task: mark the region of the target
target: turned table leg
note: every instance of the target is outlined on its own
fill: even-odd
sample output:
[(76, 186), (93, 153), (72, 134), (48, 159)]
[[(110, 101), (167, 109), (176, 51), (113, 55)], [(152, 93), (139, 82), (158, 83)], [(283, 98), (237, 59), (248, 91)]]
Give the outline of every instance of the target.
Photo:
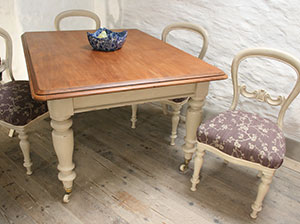
[(58, 178), (63, 184), (65, 191), (63, 201), (67, 203), (69, 201), (69, 197), (72, 191), (73, 181), (76, 177), (76, 173), (72, 170), (75, 168), (73, 161), (74, 142), (73, 131), (71, 127), (72, 125), (71, 115), (73, 115), (72, 101), (68, 100), (61, 100), (49, 101), (48, 104), (51, 119), (51, 125), (53, 129), (52, 134), (53, 145), (58, 159), (58, 167), (57, 167), (59, 171)]
[(182, 148), (185, 154), (185, 158), (184, 163), (183, 163), (179, 166), (180, 171), (185, 171), (188, 167), (188, 165), (196, 149), (196, 132), (202, 120), (202, 108), (204, 104), (206, 95), (207, 95), (208, 91), (209, 83), (207, 82), (203, 82), (205, 83), (198, 83), (196, 87), (195, 95), (190, 98), (189, 102), (189, 106), (187, 110), (186, 121), (186, 130), (185, 143)]

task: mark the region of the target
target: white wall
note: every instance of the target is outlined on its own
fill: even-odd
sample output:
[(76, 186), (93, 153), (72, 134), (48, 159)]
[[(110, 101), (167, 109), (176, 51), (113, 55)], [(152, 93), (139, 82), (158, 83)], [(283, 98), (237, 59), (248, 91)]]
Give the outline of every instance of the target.
[[(300, 6), (296, 0), (269, 0), (257, 1), (253, 0), (243, 1), (234, 0), (230, 1), (217, 0), (213, 1), (205, 0), (152, 0), (148, 1), (130, 0), (87, 0), (83, 1), (77, 0), (54, 0), (50, 1), (30, 0), (0, 0), (0, 26), (7, 30), (13, 37), (14, 47), (13, 71), (17, 79), (27, 79), (27, 74), (20, 37), (23, 32), (29, 31), (54, 30), (53, 20), (56, 15), (63, 10), (79, 8), (93, 11), (101, 17), (103, 26), (110, 28), (137, 28), (159, 38), (162, 30), (167, 25), (174, 22), (185, 21), (201, 25), (208, 31), (210, 39), (208, 51), (204, 60), (220, 68), (230, 75), (230, 67), (233, 56), (242, 49), (259, 46), (273, 47), (290, 53), (300, 58), (300, 43), (299, 39), (300, 27)], [(250, 88), (260, 86), (266, 83), (272, 86), (270, 93), (285, 93), (287, 89), (295, 79), (295, 74), (289, 74), (290, 70), (283, 66), (272, 65), (267, 70), (260, 73), (263, 63), (257, 60), (251, 60), (256, 67), (251, 67), (250, 63), (243, 64), (242, 74), (250, 79)], [(223, 111), (229, 108), (232, 94), (231, 79), (224, 81), (215, 82), (211, 84), (205, 107), (208, 111), (216, 110)], [(300, 97), (298, 97), (287, 111), (284, 130), (287, 135), (299, 141), (300, 135), (300, 117), (297, 113), (300, 109)], [(196, 56), (200, 40), (196, 35), (190, 35), (186, 32), (172, 33), (169, 39), (171, 43)], [(241, 108), (247, 110), (253, 110), (257, 112), (275, 118), (275, 113), (270, 110), (265, 112), (247, 101), (242, 101)], [(63, 25), (67, 28), (82, 27), (87, 23), (90, 27), (94, 26), (90, 21), (76, 20), (66, 20)], [(280, 75), (276, 78), (271, 70), (273, 66)]]
[[(218, 67), (223, 70), (230, 76), (230, 70), (231, 62), (235, 54), (241, 50), (250, 47), (256, 47), (261, 46), (274, 48), (287, 51), (300, 59), (300, 6), (298, 0), (270, 0), (257, 1), (255, 0), (244, 1), (234, 0), (230, 1), (216, 0), (212, 1), (206, 0), (153, 0), (149, 1), (129, 0), (124, 0), (123, 13), (123, 27), (134, 27), (142, 30), (160, 39), (161, 32), (166, 25), (175, 22), (183, 21), (190, 22), (201, 25), (208, 31), (210, 39), (208, 51), (204, 60)], [(241, 81), (246, 77), (250, 79), (248, 83), (252, 90), (256, 87), (261, 87), (265, 84), (271, 85), (270, 93), (286, 94), (288, 89), (296, 79), (296, 76), (292, 70), (283, 65), (272, 64), (269, 60), (267, 70), (262, 70), (265, 61), (250, 59), (248, 63), (244, 63), (241, 72)], [(205, 108), (207, 111), (214, 110), (224, 111), (230, 107), (232, 97), (231, 77), (228, 80), (211, 83), (210, 89)], [(298, 96), (289, 109), (286, 114), (284, 130), (287, 136), (300, 140), (300, 96)], [(200, 44), (196, 38), (185, 33), (182, 33), (176, 36), (182, 39), (176, 42), (178, 46), (190, 53), (196, 55), (196, 46)], [(242, 100), (241, 109), (258, 112), (263, 115), (266, 115), (274, 119), (275, 115), (278, 110), (264, 106), (260, 109), (252, 103)], [(173, 43), (175, 38), (171, 38)]]
[[(6, 29), (13, 38), (13, 74), (16, 79), (28, 79), (21, 39), (22, 33), (29, 31), (39, 31), (54, 30), (54, 19), (56, 15), (65, 10), (74, 9), (84, 9), (93, 11), (102, 18), (96, 10), (95, 4), (96, 0), (87, 0), (83, 1), (79, 0), (54, 0), (50, 1), (30, 0), (22, 1), (24, 0), (0, 0), (0, 27)], [(85, 28), (94, 28), (94, 23), (92, 20), (84, 18), (75, 18), (71, 19), (67, 18), (67, 19), (62, 20), (62, 28), (66, 29)], [(4, 76), (5, 80), (9, 80), (7, 76)], [(3, 44), (1, 41), (0, 45), (2, 48)], [(99, 7), (97, 11), (101, 11)]]

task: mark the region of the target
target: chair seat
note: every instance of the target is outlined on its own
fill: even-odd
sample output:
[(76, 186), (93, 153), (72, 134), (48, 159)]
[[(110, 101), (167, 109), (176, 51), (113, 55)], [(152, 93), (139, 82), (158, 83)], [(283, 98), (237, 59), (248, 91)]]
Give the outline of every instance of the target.
[(212, 146), (229, 155), (242, 159), (257, 163), (270, 168), (277, 168), (281, 166), (286, 151), (284, 134), (277, 125), (277, 124), (267, 119), (251, 113), (236, 110), (234, 111), (227, 111), (220, 114), (212, 119), (207, 121), (200, 125), (197, 134), (198, 141)]
[(186, 100), (188, 97), (185, 97), (181, 98), (169, 99), (169, 101), (172, 101), (176, 103), (180, 103)]
[(0, 86), (0, 119), (10, 124), (18, 126), (23, 126), (27, 124), (34, 119), (48, 111), (46, 102), (41, 102), (33, 100), (31, 96), (30, 89), (28, 81), (14, 81), (7, 83)]

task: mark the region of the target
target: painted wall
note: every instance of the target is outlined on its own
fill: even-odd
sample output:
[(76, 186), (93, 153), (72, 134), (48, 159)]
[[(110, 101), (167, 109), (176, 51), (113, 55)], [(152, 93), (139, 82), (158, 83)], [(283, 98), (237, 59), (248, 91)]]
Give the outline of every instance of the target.
[[(163, 1), (157, 0), (146, 1), (132, 0), (125, 0), (123, 6), (123, 27), (135, 27), (159, 38), (164, 27), (170, 23), (184, 21), (201, 25), (208, 31), (210, 40), (208, 50), (204, 60), (222, 69), (230, 76), (230, 68), (233, 57), (241, 50), (246, 48), (264, 46), (286, 51), (300, 58), (300, 13), (300, 6), (297, 0), (278, 1), (272, 0), (254, 1), (256, 0), (242, 1), (235, 0), (229, 1), (217, 0), (213, 1), (205, 0), (167, 0)], [(296, 81), (296, 74), (290, 68), (283, 64), (273, 63), (269, 60), (259, 60), (251, 59), (241, 65), (241, 81), (248, 79), (249, 89), (254, 90), (267, 85), (272, 87), (267, 91), (271, 94), (288, 94), (287, 90), (292, 87), (292, 83)], [(232, 92), (231, 77), (227, 80), (211, 83), (205, 107), (208, 112), (223, 111), (230, 107), (232, 98)], [(300, 137), (300, 96), (298, 96), (286, 113), (284, 130), (286, 135), (299, 141)], [(189, 34), (185, 32), (175, 33), (169, 37), (170, 42), (190, 53), (196, 55), (201, 38)], [(274, 119), (278, 110), (265, 105), (258, 104), (242, 99), (240, 108), (249, 111), (254, 111)]]
[[(6, 29), (13, 36), (14, 46), (13, 70), (17, 79), (27, 79), (27, 74), (20, 37), (22, 33), (27, 31), (54, 30), (53, 22), (56, 15), (63, 10), (79, 8), (93, 11), (100, 16), (103, 26), (110, 28), (137, 28), (159, 38), (164, 27), (170, 23), (184, 21), (201, 25), (208, 31), (210, 39), (208, 51), (204, 60), (220, 68), (230, 75), (230, 65), (235, 54), (242, 49), (260, 46), (271, 47), (286, 51), (300, 58), (300, 43), (299, 39), (300, 27), (300, 7), (296, 0), (270, 0), (257, 1), (253, 0), (245, 1), (234, 0), (230, 1), (186, 0), (153, 0), (149, 1), (127, 0), (88, 0), (84, 1), (76, 0), (54, 0), (50, 1), (30, 0), (0, 0), (0, 26)], [(295, 73), (284, 65), (278, 65), (271, 62), (252, 59), (243, 64), (241, 71), (241, 80), (250, 79), (249, 88), (261, 87), (265, 84), (271, 85), (270, 93), (286, 94), (288, 89), (296, 79)], [(227, 80), (211, 83), (209, 94), (206, 102), (205, 109), (210, 112), (221, 111), (228, 109), (231, 103), (232, 95), (231, 78)], [(287, 111), (284, 128), (286, 135), (299, 141), (300, 137), (300, 97), (298, 97)], [(168, 39), (170, 43), (196, 56), (202, 39), (186, 32), (172, 32)], [(242, 99), (241, 109), (251, 110), (270, 117), (274, 119), (276, 112), (266, 106), (256, 107), (253, 103)], [(93, 27), (93, 23), (87, 20), (73, 19), (63, 21), (63, 26), (68, 29), (85, 27), (89, 28)], [(267, 70), (262, 69), (264, 64), (268, 65)]]

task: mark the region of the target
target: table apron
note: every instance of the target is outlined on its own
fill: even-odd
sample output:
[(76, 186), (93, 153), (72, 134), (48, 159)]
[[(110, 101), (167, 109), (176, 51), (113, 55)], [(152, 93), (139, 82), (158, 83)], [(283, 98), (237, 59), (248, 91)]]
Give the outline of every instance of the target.
[(73, 103), (74, 113), (84, 112), (94, 110), (109, 108), (117, 107), (121, 106), (151, 102), (160, 101), (168, 99), (193, 96), (196, 91), (197, 82), (192, 84), (180, 85), (164, 87), (159, 87), (147, 89), (135, 90), (113, 93), (102, 94), (98, 95), (86, 96), (73, 98)]

